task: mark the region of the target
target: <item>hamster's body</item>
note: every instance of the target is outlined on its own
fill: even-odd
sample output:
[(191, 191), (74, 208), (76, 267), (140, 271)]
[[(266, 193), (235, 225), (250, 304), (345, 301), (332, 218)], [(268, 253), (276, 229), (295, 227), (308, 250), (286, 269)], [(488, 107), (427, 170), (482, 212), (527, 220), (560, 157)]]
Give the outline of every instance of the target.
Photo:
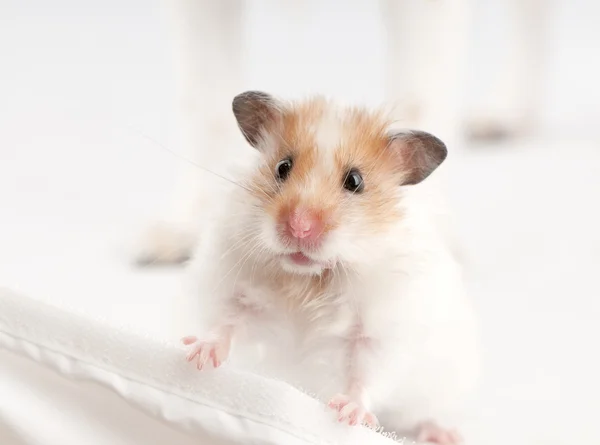
[(427, 184), (418, 184), (445, 159), (445, 149), (439, 140), (420, 132), (389, 133), (386, 119), (377, 112), (339, 108), (319, 98), (287, 106), (267, 96), (246, 93), (233, 107), (245, 137), (261, 152), (239, 177), (243, 179), (229, 189), (190, 266), (201, 308), (203, 330), (199, 338), (187, 337), (184, 342), (193, 345), (189, 356), (199, 367), (218, 366), (228, 357), (241, 366), (259, 367), (263, 372), (284, 379), (328, 402), (345, 422), (374, 424), (377, 416), (386, 429), (415, 435), (422, 440), (452, 444), (459, 439), (450, 429), (459, 421), (462, 406), (477, 379), (476, 322), (471, 306), (464, 293), (460, 268), (429, 204)]

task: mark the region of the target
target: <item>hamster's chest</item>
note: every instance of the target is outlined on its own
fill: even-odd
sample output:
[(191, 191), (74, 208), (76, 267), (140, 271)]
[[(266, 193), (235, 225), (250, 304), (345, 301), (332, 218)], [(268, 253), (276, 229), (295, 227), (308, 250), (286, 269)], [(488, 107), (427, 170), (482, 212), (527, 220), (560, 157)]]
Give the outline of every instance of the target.
[(289, 280), (250, 280), (240, 282), (241, 304), (248, 310), (244, 340), (251, 344), (260, 345), (260, 358), (258, 363), (252, 363), (262, 372), (294, 382), (308, 388), (309, 382), (304, 380), (305, 375), (319, 376), (324, 375), (323, 365), (329, 374), (338, 372), (342, 362), (342, 357), (335, 358), (337, 353), (341, 352), (355, 321), (357, 312), (342, 303), (343, 299), (332, 287), (314, 283), (306, 277), (289, 277)]
[(340, 303), (341, 290), (326, 282), (326, 278), (288, 275), (279, 277), (255, 277), (240, 282), (238, 290), (242, 305), (253, 319), (266, 327), (283, 329), (302, 337), (313, 331), (323, 332), (323, 326), (327, 326), (327, 335), (341, 335), (352, 323), (351, 311), (346, 311)]

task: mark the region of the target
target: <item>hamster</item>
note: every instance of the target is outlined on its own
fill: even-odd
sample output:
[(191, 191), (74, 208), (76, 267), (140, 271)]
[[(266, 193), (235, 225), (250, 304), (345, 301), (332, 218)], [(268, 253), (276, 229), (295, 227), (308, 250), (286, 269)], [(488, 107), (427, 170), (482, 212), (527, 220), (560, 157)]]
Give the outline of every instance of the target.
[[(223, 199), (219, 213), (213, 219), (214, 227), (205, 234), (189, 267), (201, 318), (199, 332), (182, 340), (189, 347), (187, 359), (201, 370), (216, 368), (245, 355), (245, 366), (258, 366), (271, 375), (282, 378), (320, 398), (335, 414), (339, 421), (352, 425), (380, 426), (415, 439), (441, 444), (455, 444), (462, 441), (456, 429), (464, 406), (477, 380), (479, 366), (476, 317), (463, 288), (461, 270), (437, 224), (423, 187), (448, 154), (444, 143), (428, 132), (394, 129), (383, 111), (342, 106), (318, 96), (298, 101), (284, 101), (262, 92), (250, 91), (234, 97), (232, 109), (241, 132), (256, 154)], [(250, 356), (259, 359), (249, 365)]]

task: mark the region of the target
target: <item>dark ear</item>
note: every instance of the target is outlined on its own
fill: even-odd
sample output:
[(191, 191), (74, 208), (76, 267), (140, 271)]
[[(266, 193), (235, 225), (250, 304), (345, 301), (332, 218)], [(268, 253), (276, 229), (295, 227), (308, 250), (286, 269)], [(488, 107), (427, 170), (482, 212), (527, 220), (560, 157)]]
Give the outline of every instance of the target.
[(407, 173), (402, 185), (409, 185), (418, 184), (430, 175), (447, 157), (447, 149), (444, 143), (436, 137), (426, 132), (411, 130), (406, 131), (392, 132), (389, 135), (389, 148), (395, 151), (399, 158), (401, 164), (401, 168)]
[(233, 99), (232, 108), (240, 129), (245, 138), (253, 147), (258, 148), (260, 142), (264, 132), (269, 130), (276, 124), (280, 117), (281, 110), (278, 101), (270, 95), (266, 93), (258, 91), (248, 91), (238, 95)]

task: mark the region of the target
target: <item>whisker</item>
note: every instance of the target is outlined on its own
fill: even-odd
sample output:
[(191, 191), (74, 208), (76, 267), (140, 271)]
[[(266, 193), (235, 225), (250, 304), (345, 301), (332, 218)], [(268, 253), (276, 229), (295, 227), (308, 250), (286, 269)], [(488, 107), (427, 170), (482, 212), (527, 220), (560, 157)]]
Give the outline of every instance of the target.
[[(248, 252), (252, 252), (252, 248), (244, 254), (242, 256), (231, 268), (227, 273), (223, 275), (219, 281), (215, 286), (213, 290), (214, 292), (223, 282), (238, 266), (243, 261), (244, 261), (249, 254)], [(253, 240), (255, 244), (252, 246), (254, 246), (259, 243), (258, 237), (254, 237)]]
[(175, 151), (170, 149), (160, 142), (148, 135), (142, 132), (138, 129), (132, 126), (129, 127), (133, 129), (138, 133), (138, 135), (155, 144), (159, 147), (181, 160), (186, 162), (192, 165), (201, 170), (211, 174), (221, 179), (239, 187), (249, 192), (252, 192), (252, 190), (245, 186), (240, 184), (233, 180), (211, 170), (195, 162), (180, 154)]
[(257, 238), (257, 241), (252, 248), (249, 249), (247, 254), (245, 255), (245, 259), (238, 269), (238, 271), (234, 280), (233, 288), (235, 288), (241, 272), (245, 265), (258, 249), (262, 247), (262, 244), (259, 238)]
[(238, 240), (234, 243), (223, 253), (219, 259), (219, 261), (223, 260), (226, 256), (234, 250), (240, 248), (247, 246), (251, 242), (253, 237), (257, 237), (260, 232), (259, 228), (245, 234), (242, 238)]

